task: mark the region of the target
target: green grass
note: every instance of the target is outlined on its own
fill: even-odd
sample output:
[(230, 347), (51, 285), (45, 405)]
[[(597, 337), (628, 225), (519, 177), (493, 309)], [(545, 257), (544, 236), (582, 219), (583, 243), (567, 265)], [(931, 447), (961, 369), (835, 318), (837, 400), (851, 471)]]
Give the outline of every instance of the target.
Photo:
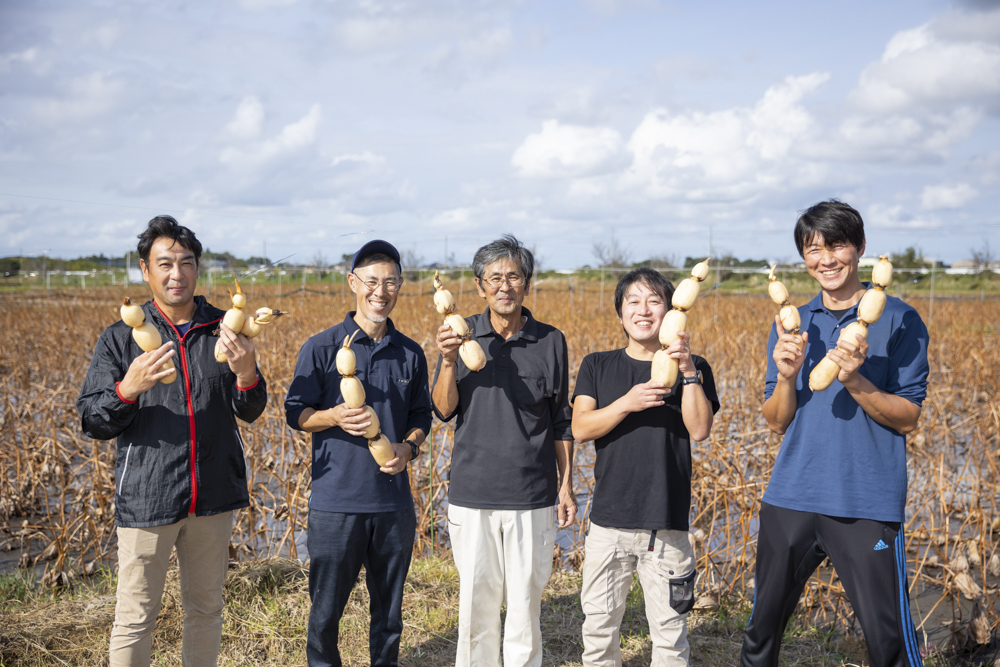
[[(107, 665), (108, 638), (114, 611), (114, 577), (106, 572), (68, 589), (46, 590), (24, 573), (0, 574), (0, 667), (39, 667), (43, 665)], [(304, 665), (309, 604), (306, 569), (296, 561), (273, 559), (243, 563), (230, 571), (226, 584), (226, 605), (220, 665), (265, 667)], [(458, 575), (449, 556), (414, 559), (404, 597), (404, 633), (399, 664), (405, 666), (452, 666), (457, 636)], [(542, 627), (545, 667), (579, 667), (582, 653), (581, 629), (584, 617), (579, 600), (581, 577), (576, 572), (556, 571), (542, 597)], [(736, 665), (744, 631), (751, 609), (744, 597), (722, 595), (718, 611), (692, 613), (688, 621), (693, 665)], [(863, 641), (827, 629), (804, 626), (797, 615), (784, 635), (781, 664), (788, 667), (811, 665), (839, 666), (868, 664)], [(176, 568), (170, 572), (154, 639), (152, 665), (179, 665), (183, 617)], [(627, 667), (645, 667), (651, 661), (651, 647), (642, 591), (636, 578), (627, 597), (627, 608), (621, 630), (623, 663)], [(368, 599), (362, 576), (349, 602), (341, 626), (341, 650), (345, 665), (368, 665)], [(927, 667), (955, 664), (953, 656), (939, 652), (926, 660)]]

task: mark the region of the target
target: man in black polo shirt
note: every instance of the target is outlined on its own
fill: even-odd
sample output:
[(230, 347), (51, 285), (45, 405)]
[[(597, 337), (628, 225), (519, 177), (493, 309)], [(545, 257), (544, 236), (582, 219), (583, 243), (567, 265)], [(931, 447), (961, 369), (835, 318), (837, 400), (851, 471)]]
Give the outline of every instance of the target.
[(644, 267), (625, 274), (616, 286), (615, 307), (628, 339), (626, 348), (590, 354), (582, 361), (574, 393), (572, 429), (577, 442), (596, 441), (595, 486), (586, 543), (581, 600), (586, 617), (583, 628), (585, 667), (621, 666), (619, 631), (634, 567), (638, 572), (644, 594), (653, 648), (652, 664), (658, 667), (678, 667), (689, 664), (686, 615), (694, 603), (695, 558), (688, 537), (692, 471), (690, 442), (707, 439), (719, 404), (711, 368), (703, 358), (690, 354), (690, 335), (683, 331), (667, 351), (679, 364), (678, 380), (671, 389), (651, 380), (652, 358), (659, 347), (659, 327), (669, 307), (673, 286), (656, 271)]
[(481, 315), (466, 318), (471, 334), (483, 348), (487, 364), (478, 372), (470, 371), (456, 354), (461, 340), (446, 324), (439, 329), (436, 343), (441, 352), (432, 393), (436, 413), (444, 422), (458, 416), (451, 468), (448, 517), (453, 554), (460, 577), (459, 632), (456, 667), (498, 667), (500, 655), (500, 610), (505, 590), (507, 610), (504, 629), (503, 662), (505, 667), (541, 666), (540, 599), (552, 569), (556, 522), (552, 507), (558, 502), (558, 526), (571, 526), (577, 509), (572, 490), (572, 441), (568, 395), (567, 345), (561, 331), (535, 320), (521, 304), (529, 290), (534, 256), (512, 236), (507, 235), (477, 250), (473, 262), (477, 289), (489, 306)]

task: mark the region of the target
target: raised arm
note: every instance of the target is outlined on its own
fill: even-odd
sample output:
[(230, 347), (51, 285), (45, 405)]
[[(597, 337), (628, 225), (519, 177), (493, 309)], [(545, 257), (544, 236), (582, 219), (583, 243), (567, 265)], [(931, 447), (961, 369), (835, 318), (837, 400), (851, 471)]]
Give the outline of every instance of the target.
[[(775, 329), (772, 333), (776, 338), (771, 356), (777, 367), (777, 381), (772, 394), (763, 404), (763, 413), (770, 430), (778, 434), (784, 434), (794, 418), (797, 408), (796, 381), (805, 359), (804, 351), (808, 341), (808, 334), (803, 333), (800, 337), (787, 333), (781, 323), (780, 317), (775, 315)], [(801, 350), (799, 345), (801, 340)]]
[(448, 324), (443, 324), (438, 331), (436, 342), (438, 349), (441, 354), (439, 361), (432, 393), (433, 403), (439, 416), (444, 420), (449, 419), (458, 408), (459, 398), (456, 375), (456, 367), (461, 339)]

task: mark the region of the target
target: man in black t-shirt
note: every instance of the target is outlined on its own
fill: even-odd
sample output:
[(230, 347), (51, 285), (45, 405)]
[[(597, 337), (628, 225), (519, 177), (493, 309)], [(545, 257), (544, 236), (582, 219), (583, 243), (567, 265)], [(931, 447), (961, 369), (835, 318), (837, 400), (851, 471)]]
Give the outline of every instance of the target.
[(679, 364), (678, 380), (671, 389), (650, 380), (653, 355), (660, 348), (658, 333), (673, 292), (672, 284), (652, 269), (640, 268), (625, 274), (616, 287), (615, 308), (629, 340), (626, 348), (587, 355), (580, 366), (574, 395), (572, 429), (576, 442), (596, 441), (595, 487), (586, 542), (581, 599), (586, 618), (583, 627), (584, 667), (621, 666), (619, 631), (634, 567), (638, 572), (644, 593), (653, 649), (652, 665), (672, 667), (689, 664), (686, 615), (694, 603), (695, 558), (688, 537), (690, 502), (691, 465), (690, 440), (706, 440), (719, 407), (711, 367), (703, 358), (690, 354), (690, 335), (683, 331), (667, 351)]

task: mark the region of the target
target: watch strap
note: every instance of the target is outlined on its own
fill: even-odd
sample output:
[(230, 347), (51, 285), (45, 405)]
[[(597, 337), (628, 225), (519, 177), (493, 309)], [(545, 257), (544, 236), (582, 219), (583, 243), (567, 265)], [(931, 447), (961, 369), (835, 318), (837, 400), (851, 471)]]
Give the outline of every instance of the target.
[(408, 439), (403, 441), (404, 444), (408, 444), (411, 449), (411, 461), (416, 459), (420, 453), (420, 446), (412, 440)]
[(702, 384), (702, 375), (701, 371), (697, 371), (695, 375), (690, 377), (686, 376), (682, 376), (682, 385), (697, 384)]

